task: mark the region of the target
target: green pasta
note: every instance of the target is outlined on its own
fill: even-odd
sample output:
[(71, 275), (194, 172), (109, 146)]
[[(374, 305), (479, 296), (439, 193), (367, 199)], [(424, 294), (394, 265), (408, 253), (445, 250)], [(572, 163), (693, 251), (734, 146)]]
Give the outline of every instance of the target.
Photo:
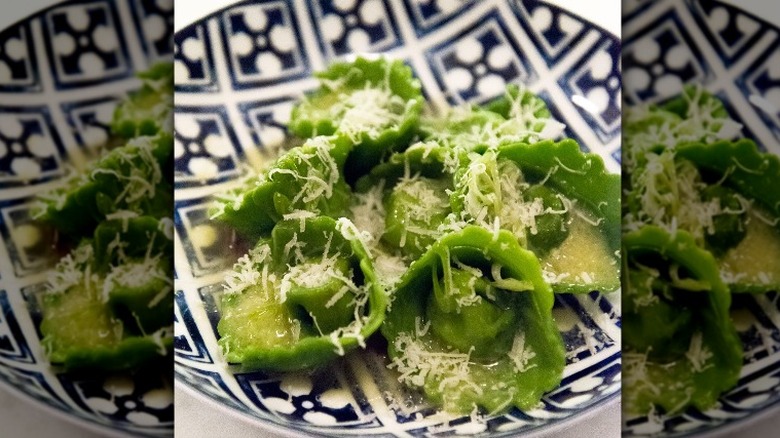
[(625, 312), (623, 323), (623, 339), (625, 343), (624, 363), (626, 376), (623, 403), (627, 412), (646, 413), (659, 406), (668, 414), (676, 414), (691, 405), (703, 410), (712, 407), (722, 392), (736, 385), (742, 365), (742, 350), (740, 342), (728, 312), (731, 300), (728, 288), (720, 278), (715, 260), (710, 253), (698, 247), (690, 234), (680, 230), (673, 235), (658, 227), (648, 226), (623, 236), (626, 262), (624, 292)]
[(169, 236), (162, 230), (160, 221), (151, 217), (139, 217), (121, 221), (105, 221), (97, 228), (93, 239), (85, 240), (58, 264), (50, 278), (47, 293), (43, 296), (41, 305), (43, 318), (40, 329), (43, 336), (42, 344), (51, 361), (70, 369), (116, 370), (136, 368), (150, 362), (160, 361), (172, 351), (173, 334), (171, 329), (172, 295), (171, 261), (172, 243)]
[(383, 201), (385, 213), (384, 226), (381, 237), (384, 242), (397, 249), (409, 259), (416, 259), (444, 233), (439, 228), (447, 219), (451, 212), (448, 191), (452, 189), (452, 175), (445, 162), (449, 157), (450, 151), (433, 142), (419, 142), (412, 145), (404, 152), (391, 155), (388, 160), (374, 167), (371, 172), (356, 183), (358, 191), (364, 192), (381, 185), (383, 192)]
[[(775, 155), (759, 151), (755, 143), (747, 139), (733, 140), (732, 124), (718, 99), (700, 90), (688, 88), (684, 94), (663, 107), (650, 107), (642, 119), (635, 113), (630, 124), (629, 143), (636, 145), (625, 153), (636, 163), (629, 174), (628, 198), (625, 203), (624, 229), (631, 231), (649, 225), (657, 225), (671, 231), (679, 229), (689, 232), (701, 247), (713, 253), (718, 261), (721, 274), (732, 292), (762, 293), (777, 290), (780, 282), (780, 227), (780, 197), (774, 188), (780, 181), (780, 159)], [(650, 137), (659, 142), (650, 148)], [(699, 131), (693, 121), (701, 119)], [(665, 133), (663, 138), (658, 137), (658, 133)]]
[(520, 248), (515, 237), (504, 230), (496, 236), (482, 227), (468, 226), (462, 231), (449, 234), (439, 240), (408, 269), (397, 288), (394, 302), (381, 329), (389, 343), (388, 350), (392, 367), (401, 372), (401, 380), (411, 386), (421, 388), (426, 395), (449, 411), (465, 414), (478, 405), (490, 412), (501, 412), (511, 405), (528, 410), (537, 404), (542, 394), (558, 385), (565, 362), (563, 343), (552, 318), (553, 292), (543, 279), (538, 262), (533, 253)]
[(487, 151), (481, 155), (470, 154), (470, 160), (458, 170), (451, 205), (455, 216), (454, 225), (476, 224), (488, 229), (500, 228), (511, 231), (522, 245), (534, 251), (541, 260), (545, 276), (557, 292), (583, 293), (595, 290), (611, 291), (619, 287), (619, 250), (620, 184), (618, 175), (608, 174), (599, 155), (582, 153), (575, 141), (565, 140), (560, 142), (544, 141), (532, 144), (519, 143), (502, 146), (495, 151)]
[(221, 196), (211, 212), (211, 217), (227, 224), (248, 238), (256, 239), (271, 230), (276, 222), (302, 214), (308, 217), (319, 215), (338, 217), (343, 215), (348, 205), (351, 189), (345, 182), (343, 176), (344, 164), (352, 145), (346, 137), (331, 137), (319, 136), (307, 141), (301, 146), (281, 156), (262, 173), (247, 179), (242, 186)]
[(38, 196), (37, 209), (35, 217), (52, 225), (65, 235), (75, 240), (90, 235), (100, 222), (119, 216), (136, 215), (148, 215), (159, 217), (172, 215), (173, 192), (171, 183), (166, 180), (163, 169), (172, 154), (173, 138), (170, 134), (161, 133), (154, 136), (144, 136), (131, 139), (123, 146), (110, 150), (94, 161), (83, 172), (75, 172), (59, 186), (50, 192)]
[(544, 101), (519, 84), (508, 84), (504, 95), (490, 102), (483, 107), (469, 106), (455, 108), (442, 118), (425, 118), (421, 124), (421, 135), (425, 141), (433, 141), (449, 148), (481, 153), (489, 149), (494, 149), (502, 145), (522, 142), (528, 143), (557, 138), (563, 133), (564, 125), (553, 119)]
[(173, 347), (172, 315), (173, 311), (173, 249), (172, 236), (173, 182), (169, 171), (173, 158), (172, 109), (172, 64), (160, 63), (139, 74), (142, 88), (118, 104), (111, 127), (111, 138), (98, 157), (79, 171), (75, 171), (51, 191), (37, 196), (34, 216), (57, 230), (60, 245), (69, 252), (54, 268), (40, 300), (42, 345), (50, 361), (69, 370), (113, 371), (162, 366), (171, 359)]
[(408, 143), (416, 129), (423, 102), (420, 83), (412, 74), (411, 69), (399, 61), (389, 62), (383, 58), (372, 60), (358, 58), (352, 63), (333, 63), (327, 70), (316, 74), (321, 84), (320, 88), (294, 108), (288, 128), (293, 133), (302, 137), (321, 135), (341, 134), (350, 138), (355, 146), (349, 157), (345, 173), (348, 180), (353, 181), (376, 165), (389, 153)]
[(142, 82), (141, 88), (133, 92), (116, 108), (111, 125), (111, 129), (114, 134), (129, 139), (140, 136), (152, 136), (159, 132), (172, 133), (173, 87), (173, 63), (159, 63), (154, 65), (148, 70), (137, 74)]
[(625, 356), (624, 409), (627, 413), (644, 415), (658, 407), (665, 413), (677, 414), (692, 406), (703, 411), (714, 406), (721, 394), (736, 385), (742, 365), (742, 348), (728, 313), (733, 293), (763, 293), (777, 290), (780, 285), (780, 198), (775, 189), (780, 181), (780, 161), (777, 156), (760, 151), (752, 140), (738, 138), (740, 125), (731, 120), (720, 99), (697, 87), (686, 87), (681, 95), (664, 104), (627, 109), (624, 161), (628, 166), (623, 207), (623, 243), (625, 250), (623, 339), (628, 349)]
[[(465, 105), (440, 116), (420, 116), (422, 103), (419, 83), (400, 61), (356, 59), (353, 63), (337, 63), (318, 75), (322, 86), (293, 108), (289, 131), (305, 138), (303, 145), (289, 148), (263, 170), (250, 174), (226, 194), (218, 196), (211, 216), (231, 226), (254, 249), (239, 259), (220, 299), (219, 343), (227, 360), (249, 370), (287, 371), (317, 368), (350, 351), (380, 345), (391, 367), (400, 372), (400, 381), (446, 410), (463, 414), (478, 408), (494, 413), (537, 407), (542, 395), (559, 385), (565, 363), (565, 347), (552, 317), (553, 291), (565, 293), (616, 290), (619, 283), (619, 176), (607, 174), (600, 156), (583, 153), (573, 140), (553, 141), (563, 133), (564, 126), (552, 118), (544, 102), (520, 85), (509, 85), (504, 96), (482, 107)], [(369, 336), (383, 336), (386, 342), (364, 343)]]
[(353, 225), (347, 220), (318, 217), (279, 222), (274, 228), (270, 239), (260, 241), (256, 247), (238, 262), (227, 280), (227, 287), (221, 306), (222, 317), (219, 323), (220, 342), (228, 360), (240, 363), (246, 368), (287, 371), (317, 367), (361, 345), (378, 328), (384, 317), (387, 296), (377, 282), (371, 261)]

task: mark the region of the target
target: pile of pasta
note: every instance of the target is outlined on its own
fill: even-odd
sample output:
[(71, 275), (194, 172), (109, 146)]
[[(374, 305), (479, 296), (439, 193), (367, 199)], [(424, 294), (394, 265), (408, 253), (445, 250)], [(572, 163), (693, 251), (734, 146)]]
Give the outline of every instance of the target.
[(161, 62), (138, 74), (142, 86), (121, 99), (114, 113), (107, 143), (100, 146), (98, 156), (60, 180), (51, 190), (36, 196), (33, 213), (39, 223), (56, 230), (57, 241), (54, 249), (66, 252), (49, 274), (45, 292), (40, 297), (42, 345), (50, 361), (68, 370), (113, 371), (121, 370), (143, 373), (155, 368), (170, 369), (173, 349), (173, 219), (173, 174), (167, 170), (173, 168), (173, 63)]
[(599, 155), (583, 152), (573, 139), (560, 139), (566, 127), (554, 120), (544, 102), (520, 85), (509, 85), (504, 96), (483, 106), (462, 106), (442, 116), (426, 116), (420, 83), (401, 61), (357, 59), (350, 63), (337, 63), (317, 75), (322, 86), (295, 106), (287, 129), (304, 140), (217, 200), (211, 217), (233, 228), (253, 248), (240, 258), (227, 278), (220, 303), (219, 342), (228, 361), (252, 370), (287, 371), (317, 368), (354, 349), (364, 348), (372, 334), (386, 338), (388, 367), (397, 371), (401, 382), (424, 393), (432, 402), (451, 412), (470, 413), (476, 406), (496, 414), (515, 406), (524, 410), (537, 406), (543, 394), (559, 385), (566, 361), (564, 344), (552, 316), (554, 294), (618, 290), (620, 275), (620, 177), (607, 171)]

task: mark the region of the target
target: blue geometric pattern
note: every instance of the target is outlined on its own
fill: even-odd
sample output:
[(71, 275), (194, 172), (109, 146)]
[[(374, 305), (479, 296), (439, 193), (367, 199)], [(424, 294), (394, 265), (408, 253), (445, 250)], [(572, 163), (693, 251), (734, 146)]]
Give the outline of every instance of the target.
[(238, 143), (227, 119), (224, 108), (220, 107), (207, 108), (202, 106), (197, 113), (191, 111), (187, 108), (176, 108), (174, 118), (176, 127), (174, 144), (175, 164), (174, 169), (176, 180), (178, 186), (194, 185), (201, 185), (206, 182), (216, 182), (221, 181), (239, 176), (241, 172), (239, 166), (240, 150), (235, 150), (231, 146)]
[[(709, 0), (690, 0), (686, 2), (666, 1), (651, 2), (639, 1), (624, 2), (625, 29), (633, 29), (624, 35), (624, 95), (627, 104), (660, 103), (680, 93), (682, 84), (699, 84), (722, 100), (730, 116), (743, 125), (742, 136), (754, 139), (760, 148), (780, 155), (780, 70), (780, 51), (777, 47), (780, 29), (728, 4)], [(777, 292), (763, 295), (733, 296), (731, 315), (743, 346), (743, 369), (737, 386), (722, 395), (717, 406), (704, 412), (692, 408), (681, 414), (672, 416), (656, 414), (624, 418), (623, 436), (662, 436), (679, 437), (708, 432), (768, 411), (780, 402), (780, 312)]]
[(719, 401), (719, 406), (704, 412), (691, 409), (682, 414), (670, 417), (661, 416), (629, 418), (626, 422), (627, 430), (624, 430), (623, 436), (645, 436), (657, 434), (663, 431), (664, 436), (675, 437), (681, 437), (714, 429), (738, 422), (776, 407), (778, 398), (780, 398), (780, 367), (776, 366), (777, 361), (776, 356), (758, 364), (760, 369), (755, 372), (743, 373), (738, 385), (722, 396)]
[[(582, 307), (580, 297), (569, 295), (557, 295), (553, 314), (558, 324), (564, 343), (567, 347), (567, 364), (572, 364), (596, 355), (604, 350), (608, 350), (618, 344), (617, 340), (610, 337), (591, 317), (589, 312)], [(589, 297), (587, 301), (592, 302), (593, 298)], [(610, 312), (606, 312), (600, 316), (605, 314), (609, 316)]]
[(401, 44), (401, 40), (395, 27), (389, 5), (382, 1), (370, 0), (324, 0), (319, 2), (314, 2), (311, 8), (312, 20), (316, 27), (320, 42), (328, 59), (354, 53), (386, 51)]
[(222, 24), (225, 54), (228, 58), (234, 85), (240, 88), (257, 86), (291, 78), (305, 76), (309, 71), (301, 52), (302, 46), (296, 21), (293, 18), (293, 6), (284, 0), (259, 4), (234, 7), (222, 14)]
[(33, 370), (4, 365), (0, 367), (0, 380), (19, 390), (32, 399), (44, 404), (61, 410), (70, 414), (77, 414), (74, 408), (63, 400), (50, 384), (51, 381), (45, 373)]
[(43, 182), (62, 175), (62, 156), (66, 154), (47, 107), (13, 107), (3, 106), (0, 102), (0, 187), (9, 187)]
[(32, 203), (28, 200), (11, 200), (9, 201), (0, 201), (0, 236), (2, 236), (9, 259), (13, 261), (12, 266), (8, 266), (4, 271), (13, 273), (16, 278), (23, 278), (42, 272), (49, 267), (56, 257), (50, 250), (55, 241), (56, 236), (53, 230), (33, 220), (31, 216)]
[(758, 42), (765, 30), (760, 21), (743, 12), (732, 5), (707, 1), (696, 1), (693, 6), (697, 12), (694, 16), (710, 42), (718, 47), (718, 52), (724, 62), (733, 63), (746, 54), (753, 45)]
[(673, 9), (634, 34), (624, 37), (622, 57), (625, 68), (625, 81), (632, 84), (624, 91), (627, 103), (642, 102), (652, 102), (666, 99), (675, 94), (681, 83), (707, 83), (710, 69), (702, 58), (697, 47), (693, 42), (687, 27), (675, 14)]
[(282, 423), (286, 421), (296, 421), (299, 417), (314, 423), (309, 416), (315, 415), (319, 421), (337, 423), (349, 427), (367, 428), (382, 425), (377, 420), (375, 415), (364, 415), (350, 394), (349, 388), (342, 386), (337, 377), (341, 373), (334, 365), (311, 376), (291, 374), (282, 378), (265, 376), (261, 373), (235, 374), (236, 380), (243, 391), (256, 406), (261, 406), (280, 419)]
[(196, 326), (188, 307), (184, 295), (182, 291), (177, 291), (175, 295), (174, 334), (174, 351), (176, 355), (194, 361), (209, 363), (214, 363), (199, 333), (195, 330)]
[(110, 123), (113, 117), (113, 112), (120, 99), (113, 97), (106, 97), (93, 100), (70, 103), (63, 104), (63, 111), (68, 117), (67, 121), (71, 125), (72, 129), (73, 135), (78, 143), (83, 145), (88, 149), (97, 148), (104, 144), (109, 140), (110, 128)]
[(602, 141), (606, 143), (620, 136), (621, 117), (620, 102), (621, 81), (620, 62), (620, 45), (609, 38), (604, 38), (596, 44), (595, 50), (590, 51), (587, 56), (579, 61), (570, 72), (561, 79), (561, 86), (573, 96), (580, 96), (586, 99), (576, 101), (578, 110), (587, 121), (598, 128), (596, 133)]
[[(738, 326), (740, 338), (743, 345), (745, 363), (753, 363), (767, 358), (780, 351), (780, 332), (777, 328), (777, 322), (770, 317), (773, 310), (777, 310), (777, 304), (772, 302), (772, 298), (776, 297), (777, 293), (767, 295), (768, 300), (758, 301), (744, 297), (736, 297), (732, 305), (735, 322)], [(766, 304), (769, 300), (769, 307), (761, 307)]]
[(450, 90), (453, 94), (450, 103), (454, 105), (464, 102), (481, 103), (503, 93), (506, 84), (514, 82), (531, 83), (536, 77), (523, 57), (522, 52), (508, 36), (508, 31), (503, 25), (500, 15), (494, 13), (483, 18), (474, 28), (468, 29), (425, 54), (431, 61), (431, 68), (440, 82), (441, 88)]
[(550, 411), (565, 411), (573, 406), (581, 407), (599, 403), (603, 401), (597, 396), (602, 392), (609, 391), (620, 391), (621, 374), (620, 353), (614, 353), (613, 356), (604, 361), (596, 363), (564, 379), (559, 387), (545, 396), (543, 401)]
[[(40, 277), (41, 281), (23, 286), (19, 291), (19, 293), (23, 299), (28, 313), (27, 315), (33, 324), (35, 335), (38, 339), (42, 338), (43, 336), (40, 330), (40, 324), (42, 320), (42, 314), (41, 309), (42, 299), (48, 287), (48, 284), (44, 276), (37, 276), (35, 278)], [(32, 332), (28, 336), (32, 337)]]
[[(111, 375), (69, 373), (52, 364), (44, 357), (33, 357), (27, 360), (15, 359), (14, 364), (33, 363), (38, 370), (18, 370), (9, 376), (16, 375), (15, 386), (38, 400), (54, 406), (86, 421), (129, 432), (162, 437), (170, 435), (173, 427), (173, 395), (169, 371), (161, 370), (158, 374), (149, 370), (139, 373), (118, 373)], [(17, 308), (26, 309), (24, 317), (30, 319), (24, 330), (31, 342), (39, 343), (42, 336), (38, 328), (41, 322), (40, 303), (48, 284), (44, 282), (23, 287), (13, 294), (23, 300)], [(3, 366), (0, 366), (0, 375), (4, 374)]]
[[(550, 94), (546, 90), (537, 94), (546, 102), (552, 118), (556, 120), (562, 120), (564, 116), (562, 111), (567, 108), (563, 107), (560, 108), (554, 100), (550, 99)], [(580, 148), (583, 152), (590, 152), (589, 146), (593, 146), (593, 143), (587, 142), (569, 125), (567, 125), (562, 136), (573, 139), (579, 144)], [(591, 125), (591, 132), (595, 132), (595, 126)], [(577, 109), (578, 112), (582, 113)]]
[(622, 0), (621, 5), (621, 11), (623, 18), (623, 22), (625, 23), (629, 21), (637, 15), (647, 9), (653, 2), (653, 0)]
[(552, 66), (576, 46), (575, 42), (594, 30), (583, 23), (580, 19), (561, 9), (536, 0), (522, 0), (514, 3), (524, 18), (521, 22), (529, 36), (534, 39), (536, 47), (541, 49), (540, 52), (548, 64)]
[(176, 365), (174, 372), (176, 379), (198, 389), (203, 394), (215, 401), (224, 406), (233, 408), (238, 410), (242, 410), (243, 405), (226, 385), (220, 373), (197, 368), (185, 365)]
[(135, 436), (171, 437), (173, 426), (173, 394), (170, 370), (136, 376), (124, 374), (109, 377), (67, 373), (59, 365), (50, 363), (40, 343), (40, 301), (47, 286), (46, 273), (61, 256), (56, 249), (56, 233), (31, 217), (35, 194), (50, 187), (108, 140), (108, 129), (118, 100), (140, 84), (134, 75), (155, 62), (172, 58), (173, 2), (169, 0), (72, 0), (61, 2), (0, 32), (0, 282), (0, 384), (9, 385), (33, 400), (111, 433), (121, 432)]
[(211, 331), (211, 333), (217, 334), (219, 330), (217, 330), (220, 317), (218, 302), (224, 287), (221, 282), (214, 284), (208, 284), (199, 288), (197, 292), (203, 311), (206, 315), (206, 320), (200, 320), (203, 321), (199, 324), (198, 328), (205, 326), (207, 321)]
[(215, 74), (213, 70), (213, 62), (212, 51), (205, 49), (211, 45), (204, 25), (191, 26), (175, 34), (174, 60), (175, 74), (174, 78), (176, 90), (184, 91), (189, 89), (210, 90), (218, 90)]
[(233, 241), (232, 231), (220, 223), (210, 220), (209, 209), (214, 200), (212, 197), (176, 202), (174, 219), (177, 232), (186, 237), (183, 243), (186, 252), (190, 270), (193, 276), (199, 277), (221, 271), (231, 266), (234, 260), (226, 256), (220, 248), (224, 245)]
[(116, 2), (102, 1), (85, 4), (71, 4), (54, 8), (44, 13), (43, 21), (45, 25), (44, 31), (48, 56), (53, 61), (55, 85), (59, 88), (67, 88), (104, 82), (132, 75), (133, 71), (124, 38), (121, 33)]
[(478, 2), (475, 0), (463, 0), (458, 2), (454, 2), (447, 0), (429, 0), (425, 1), (417, 0), (403, 0), (407, 8), (409, 17), (414, 21), (414, 29), (418, 36), (422, 36), (434, 31), (451, 19), (458, 16), (461, 10), (469, 7)]
[(766, 52), (761, 54), (757, 57), (758, 61), (750, 72), (745, 73), (745, 79), (737, 82), (744, 95), (751, 96), (754, 109), (773, 134), (775, 143), (780, 142), (780, 71), (778, 71), (778, 59), (780, 59), (780, 49), (778, 45), (779, 37), (769, 47)]
[(562, 385), (545, 396), (542, 408), (525, 412), (514, 410), (502, 416), (459, 417), (447, 421), (435, 418), (436, 410), (400, 384), (395, 374), (386, 368), (386, 358), (372, 349), (346, 357), (312, 375), (242, 372), (238, 366), (227, 364), (218, 344), (219, 299), (225, 270), (245, 251), (231, 233), (208, 218), (211, 200), (237, 184), (245, 166), (258, 164), (286, 141), (291, 105), (318, 85), (310, 76), (332, 61), (349, 59), (356, 54), (385, 54), (406, 63), (422, 82), (423, 93), (437, 111), (462, 102), (480, 103), (501, 95), (508, 83), (524, 83), (546, 101), (554, 117), (566, 124), (565, 135), (576, 139), (584, 150), (600, 154), (612, 169), (619, 168), (620, 88), (619, 39), (560, 9), (538, 1), (357, 0), (243, 1), (182, 29), (174, 38), (176, 78), (176, 200), (175, 226), (177, 245), (184, 251), (176, 266), (175, 379), (211, 400), (261, 421), (307, 433), (331, 435), (349, 432), (363, 436), (427, 436), (488, 431), (499, 437), (539, 430), (616, 399), (620, 386), (619, 294), (592, 294), (558, 299), (554, 312), (567, 345), (567, 364)]
[(58, 375), (61, 384), (68, 396), (85, 412), (90, 414), (100, 422), (113, 427), (121, 426), (132, 431), (138, 424), (157, 425), (158, 433), (165, 432), (165, 425), (173, 426), (173, 406), (172, 393), (160, 390), (170, 385), (170, 377), (163, 374), (156, 376), (152, 373), (139, 373), (135, 375), (129, 375), (125, 373), (106, 376), (100, 378), (90, 377), (83, 374), (70, 374), (64, 373)]
[(19, 363), (26, 363), (30, 364), (35, 363), (35, 359), (31, 352), (17, 321), (15, 316), (12, 311), (7, 292), (4, 290), (0, 290), (0, 357), (12, 361)]
[(0, 77), (0, 92), (34, 90), (39, 82), (35, 66), (35, 53), (29, 24), (23, 24), (5, 30), (0, 33)]
[(148, 59), (153, 60), (169, 60), (173, 50), (173, 43), (171, 37), (173, 33), (173, 8), (174, 4), (173, 0), (134, 0), (136, 5), (132, 10), (136, 26), (136, 30), (141, 37)]
[(273, 101), (261, 101), (244, 103), (239, 106), (241, 114), (245, 116), (245, 121), (251, 128), (252, 143), (257, 145), (264, 150), (273, 150), (281, 146), (287, 137), (286, 126), (289, 121), (289, 116), (294, 104), (294, 100), (287, 98), (283, 98)]

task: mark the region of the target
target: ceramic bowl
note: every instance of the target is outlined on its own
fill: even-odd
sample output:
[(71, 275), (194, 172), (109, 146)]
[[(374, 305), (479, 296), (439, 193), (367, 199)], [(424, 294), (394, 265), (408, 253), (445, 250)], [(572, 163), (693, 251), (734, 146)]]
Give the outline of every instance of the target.
[(108, 126), (117, 103), (127, 92), (141, 86), (134, 74), (155, 62), (170, 59), (172, 52), (172, 1), (84, 0), (60, 3), (0, 31), (0, 386), (34, 402), (44, 409), (108, 435), (171, 436), (173, 429), (173, 393), (171, 375), (139, 376), (120, 374), (98, 377), (93, 374), (69, 373), (49, 363), (41, 346), (39, 298), (44, 290), (47, 270), (57, 258), (49, 252), (51, 233), (32, 220), (30, 214), (32, 196), (45, 190), (66, 172), (68, 165), (79, 162), (108, 139)]
[[(780, 49), (777, 43), (780, 29), (755, 16), (727, 4), (710, 0), (645, 2), (632, 0), (623, 2), (624, 25), (623, 36), (624, 97), (627, 105), (662, 102), (679, 93), (683, 84), (700, 84), (723, 100), (731, 116), (743, 125), (742, 135), (755, 140), (761, 149), (780, 155)], [(674, 437), (735, 428), (768, 413), (780, 403), (780, 308), (777, 292), (764, 295), (733, 297), (732, 316), (743, 344), (744, 364), (738, 385), (722, 396), (718, 406), (705, 412), (692, 409), (675, 416), (654, 415), (623, 418), (623, 436), (661, 435)]]
[(245, 166), (262, 161), (264, 152), (275, 148), (287, 138), (286, 126), (293, 103), (318, 85), (311, 75), (335, 60), (353, 59), (357, 54), (379, 54), (406, 62), (422, 82), (424, 93), (434, 112), (464, 102), (481, 103), (502, 94), (506, 83), (522, 82), (546, 101), (555, 117), (566, 124), (566, 136), (576, 139), (584, 150), (601, 154), (611, 171), (619, 172), (620, 140), (620, 42), (617, 37), (560, 8), (538, 1), (435, 1), (415, 0), (274, 1), (239, 2), (175, 33), (175, 120), (176, 238), (175, 377), (177, 384), (265, 429), (287, 434), (386, 436), (440, 436), (465, 433), (499, 436), (551, 431), (567, 421), (617, 400), (620, 388), (620, 293), (557, 297), (554, 313), (567, 348), (567, 362), (561, 386), (545, 396), (539, 409), (496, 416), (450, 417), (422, 402), (406, 406), (409, 395), (386, 368), (387, 358), (370, 350), (348, 355), (319, 373), (273, 376), (260, 372), (245, 372), (226, 362), (217, 344), (218, 307), (214, 297), (237, 254), (230, 251), (231, 233), (210, 222), (207, 211), (214, 195), (236, 183)]

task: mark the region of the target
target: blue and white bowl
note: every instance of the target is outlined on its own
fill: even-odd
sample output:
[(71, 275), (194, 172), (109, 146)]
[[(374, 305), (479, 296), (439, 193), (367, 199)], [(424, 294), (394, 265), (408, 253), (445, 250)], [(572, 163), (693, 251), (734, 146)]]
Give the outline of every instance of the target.
[[(723, 100), (731, 116), (743, 125), (743, 135), (756, 141), (761, 149), (780, 155), (780, 29), (755, 16), (728, 4), (710, 0), (658, 1), (625, 0), (623, 4), (624, 23), (623, 34), (624, 97), (628, 105), (662, 102), (681, 92), (681, 84), (700, 84)], [(753, 419), (765, 417), (780, 404), (780, 307), (778, 292), (762, 295), (733, 297), (732, 316), (744, 347), (744, 364), (738, 385), (722, 396), (717, 407), (704, 412), (692, 409), (675, 416), (655, 415), (623, 418), (623, 436), (661, 435), (677, 437), (743, 426)]]
[(60, 3), (0, 31), (0, 387), (32, 400), (48, 411), (76, 421), (103, 434), (127, 436), (171, 436), (173, 431), (173, 393), (170, 375), (135, 377), (125, 374), (102, 377), (65, 372), (49, 363), (40, 344), (41, 335), (37, 328), (41, 319), (38, 301), (46, 283), (46, 272), (56, 260), (46, 240), (52, 235), (30, 219), (32, 196), (45, 190), (66, 173), (71, 164), (80, 163), (108, 138), (108, 127), (117, 101), (141, 84), (133, 75), (155, 62), (172, 57), (173, 1), (115, 0), (80, 0)]
[(436, 411), (404, 390), (386, 368), (387, 359), (370, 351), (352, 353), (320, 373), (271, 376), (261, 372), (243, 372), (226, 362), (217, 344), (218, 310), (214, 296), (237, 255), (230, 251), (231, 233), (210, 222), (207, 213), (213, 195), (235, 184), (244, 167), (263, 161), (263, 152), (277, 147), (287, 138), (286, 125), (293, 103), (318, 86), (312, 74), (338, 59), (350, 59), (359, 54), (380, 54), (407, 62), (422, 83), (425, 95), (435, 112), (465, 102), (483, 102), (502, 94), (506, 83), (522, 82), (546, 100), (554, 116), (566, 124), (566, 135), (577, 140), (584, 150), (601, 154), (610, 170), (619, 172), (620, 142), (620, 39), (566, 11), (539, 1), (329, 0), (308, 2), (278, 0), (241, 2), (190, 25), (175, 34), (175, 122), (176, 236), (175, 377), (177, 384), (267, 430), (310, 433), (320, 435), (421, 436), (469, 433), (499, 436), (554, 431), (559, 424), (618, 400), (621, 370), (619, 293), (558, 297), (554, 312), (567, 347), (567, 364), (562, 385), (544, 397), (541, 408), (525, 412), (514, 410), (503, 416), (448, 417)]

